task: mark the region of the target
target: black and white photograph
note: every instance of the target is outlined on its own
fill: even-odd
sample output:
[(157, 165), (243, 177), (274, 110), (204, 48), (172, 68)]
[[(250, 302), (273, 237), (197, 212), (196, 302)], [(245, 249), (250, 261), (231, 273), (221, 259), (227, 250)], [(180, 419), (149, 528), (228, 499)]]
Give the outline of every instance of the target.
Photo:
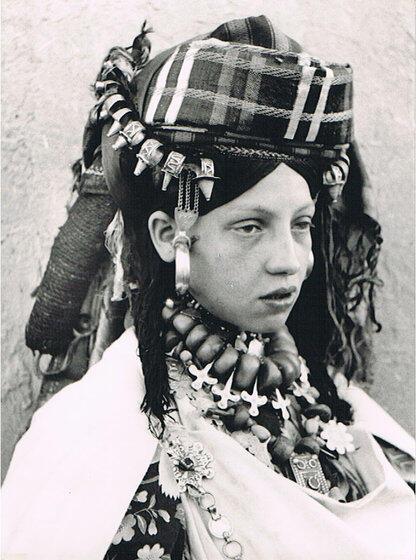
[(411, 0), (124, 0), (4, 0), (2, 10), (2, 257), (1, 560), (411, 560), (415, 559), (415, 299), (415, 3)]

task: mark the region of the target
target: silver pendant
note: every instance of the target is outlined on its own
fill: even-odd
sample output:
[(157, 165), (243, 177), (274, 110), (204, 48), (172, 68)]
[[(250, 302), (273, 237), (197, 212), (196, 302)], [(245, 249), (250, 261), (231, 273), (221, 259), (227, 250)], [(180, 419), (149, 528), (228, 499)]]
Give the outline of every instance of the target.
[(327, 494), (329, 491), (329, 486), (327, 481), (325, 478), (318, 456), (314, 454), (306, 453), (298, 454), (294, 453), (289, 459), (291, 467), (297, 483), (301, 486), (307, 488), (314, 490), (322, 494)]

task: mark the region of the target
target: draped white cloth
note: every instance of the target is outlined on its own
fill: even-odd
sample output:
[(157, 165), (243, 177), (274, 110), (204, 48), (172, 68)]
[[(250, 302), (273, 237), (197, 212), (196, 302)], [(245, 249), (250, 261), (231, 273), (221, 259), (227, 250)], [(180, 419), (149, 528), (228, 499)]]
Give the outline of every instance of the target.
[[(2, 557), (36, 560), (102, 560), (136, 490), (144, 476), (157, 448), (157, 442), (149, 432), (147, 417), (139, 411), (145, 388), (139, 360), (136, 354), (137, 342), (133, 329), (129, 329), (104, 354), (103, 359), (89, 370), (82, 380), (63, 389), (35, 414), (30, 428), (17, 445), (2, 491)], [(185, 399), (178, 401), (180, 416), (189, 436), (202, 444), (214, 457), (215, 476), (203, 485), (215, 495), (219, 511), (229, 517), (236, 537), (244, 546), (244, 560), (257, 560), (261, 558), (292, 560), (306, 557), (310, 560), (414, 560), (413, 528), (414, 518), (413, 494), (388, 463), (370, 434), (374, 433), (412, 455), (414, 451), (413, 441), (392, 418), (358, 388), (351, 388), (348, 396), (355, 404), (357, 421), (352, 431), (359, 449), (354, 455), (356, 463), (370, 490), (368, 495), (354, 503), (342, 504), (312, 491), (305, 491), (293, 482), (278, 475), (244, 450), (237, 442), (205, 421)], [(192, 500), (183, 497), (193, 560), (221, 560), (221, 541), (210, 536), (203, 513)]]

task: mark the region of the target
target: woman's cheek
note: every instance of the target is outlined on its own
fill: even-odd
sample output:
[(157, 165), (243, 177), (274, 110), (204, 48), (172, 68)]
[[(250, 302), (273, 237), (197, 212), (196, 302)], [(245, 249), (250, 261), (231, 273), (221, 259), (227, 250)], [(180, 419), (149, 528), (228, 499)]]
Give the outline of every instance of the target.
[(307, 267), (308, 269), (309, 257), (310, 253), (312, 250), (312, 245), (311, 240), (306, 240), (303, 244), (299, 246), (298, 251), (298, 260), (301, 265), (301, 269), (303, 273), (306, 273)]

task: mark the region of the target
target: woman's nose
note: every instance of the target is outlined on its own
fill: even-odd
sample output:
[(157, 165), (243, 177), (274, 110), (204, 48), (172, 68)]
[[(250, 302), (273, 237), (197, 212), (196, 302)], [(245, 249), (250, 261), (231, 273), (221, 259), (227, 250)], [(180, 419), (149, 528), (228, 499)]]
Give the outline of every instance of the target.
[(271, 274), (276, 274), (293, 275), (300, 271), (300, 262), (296, 251), (295, 242), (291, 234), (279, 234), (269, 246), (266, 261), (266, 270)]

